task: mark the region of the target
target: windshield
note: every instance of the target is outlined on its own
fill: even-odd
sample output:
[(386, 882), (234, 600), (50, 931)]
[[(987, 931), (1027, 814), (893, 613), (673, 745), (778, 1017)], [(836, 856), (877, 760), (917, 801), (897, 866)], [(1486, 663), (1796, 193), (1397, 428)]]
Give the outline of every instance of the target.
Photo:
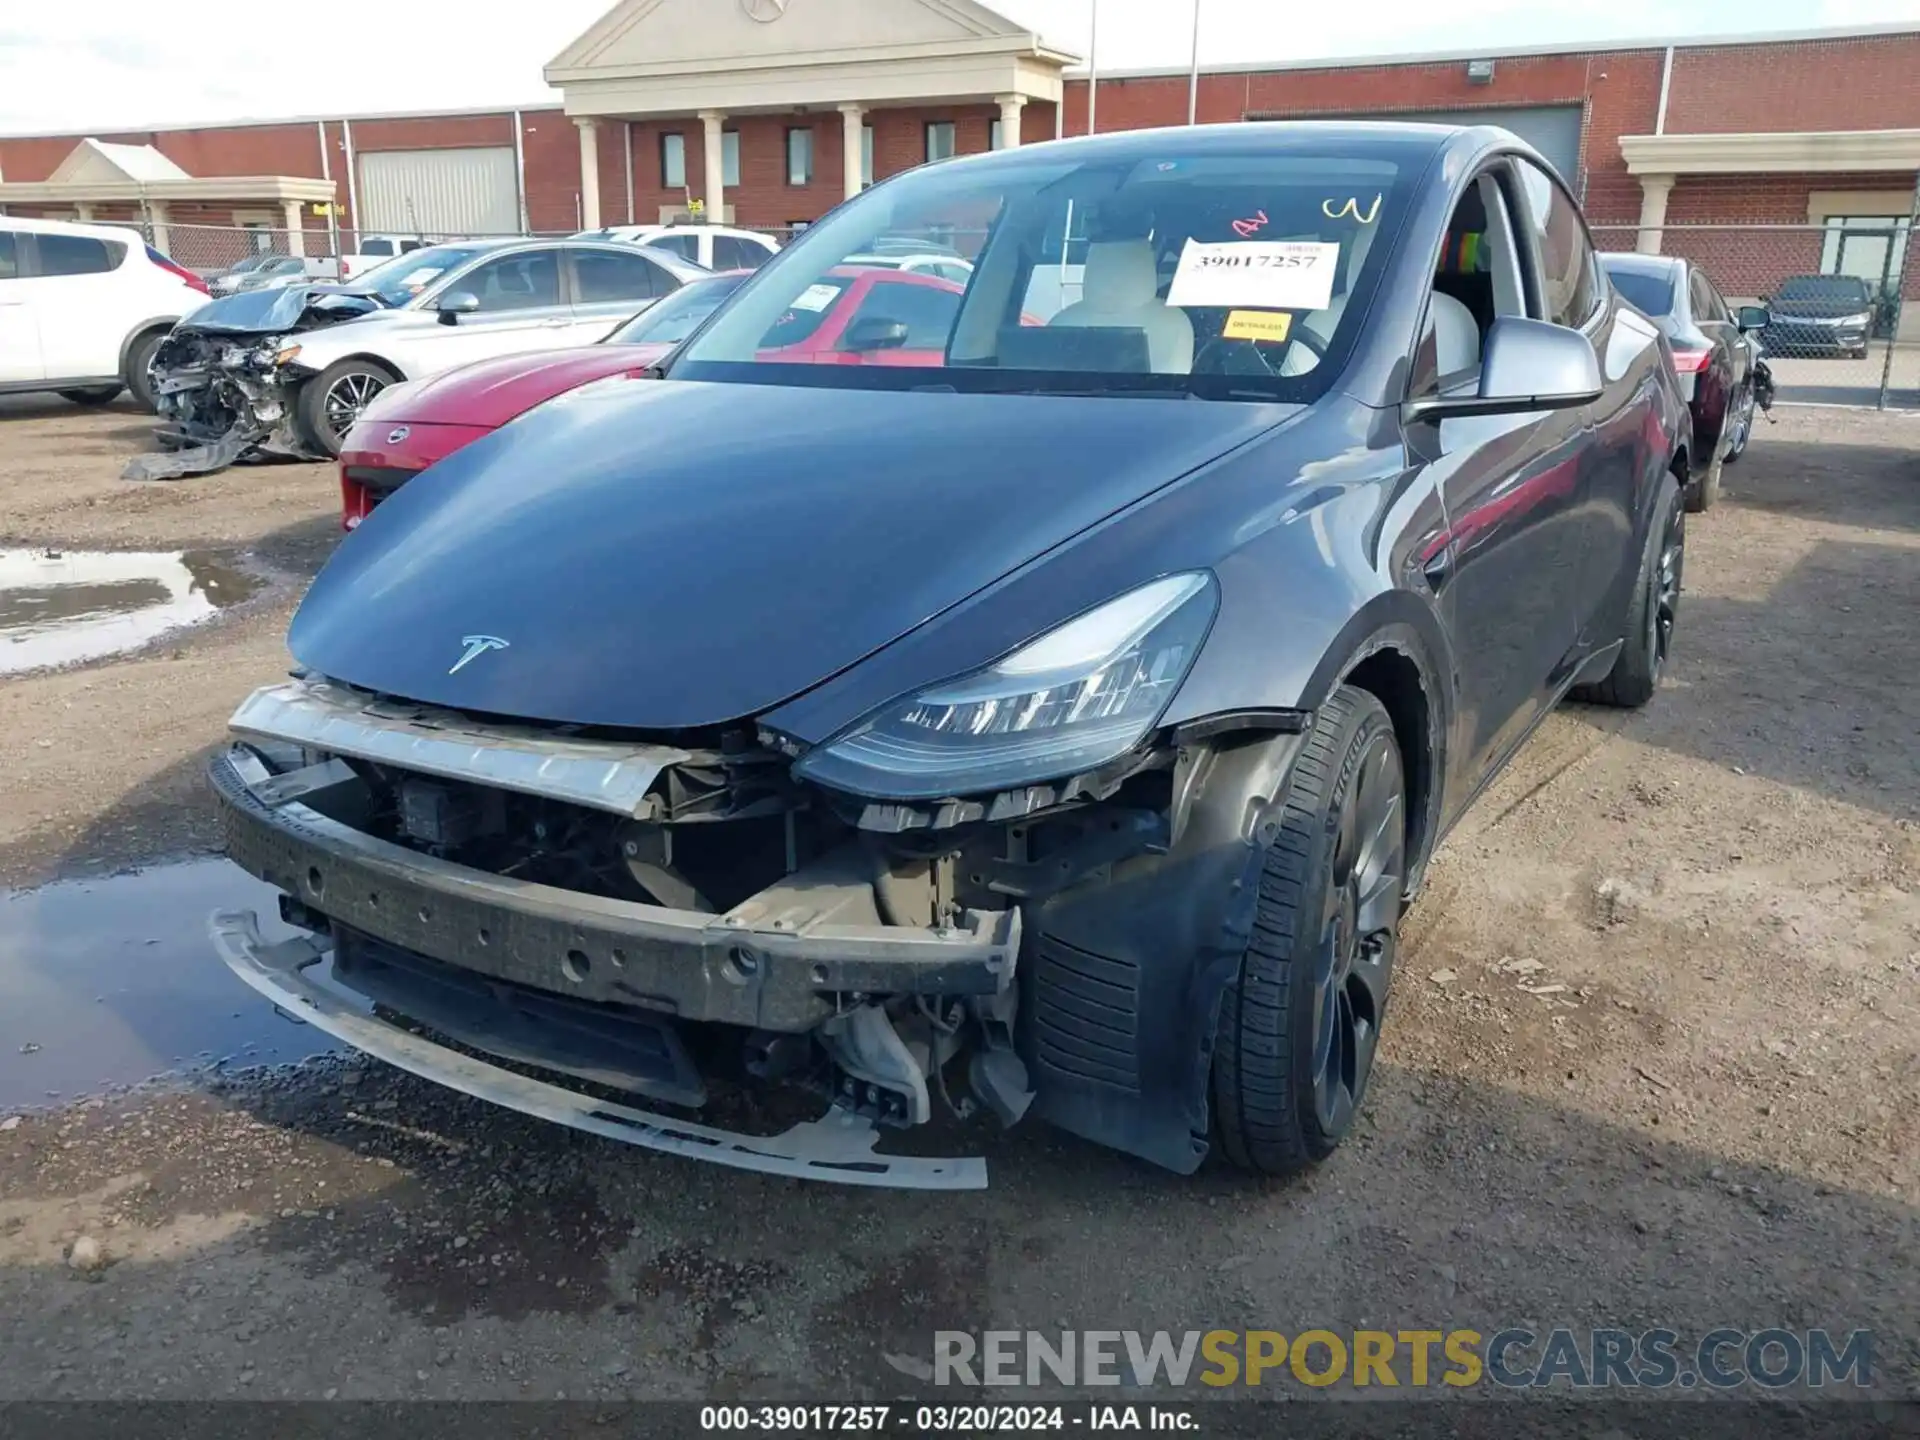
[[(1246, 400), (1307, 400), (1324, 390), (1350, 347), (1404, 212), (1403, 152), (1369, 144), (1357, 155), (1312, 151), (1298, 136), (1234, 149), (1169, 137), (1155, 147), (1094, 144), (1080, 158), (1012, 152), (912, 171), (875, 188), (812, 227), (759, 273), (680, 354), (671, 370), (685, 379), (860, 387), (1111, 394), (1163, 393)], [(943, 296), (904, 285), (865, 285), (858, 306), (835, 303), (853, 276), (891, 273), (904, 257), (945, 255), (964, 260), (952, 276), (901, 276), (941, 286)], [(797, 345), (815, 332), (832, 339)]]
[(1806, 301), (1850, 305), (1864, 309), (1869, 304), (1869, 294), (1865, 282), (1855, 277), (1837, 276), (1806, 276), (1790, 278), (1782, 283), (1776, 298), (1785, 301)]
[(1672, 311), (1673, 287), (1669, 275), (1608, 267), (1611, 280), (1617, 292), (1640, 311), (1651, 317), (1665, 316)]
[(416, 298), (429, 284), (483, 252), (480, 246), (435, 246), (419, 249), (386, 262), (358, 278), (360, 282), (356, 287), (374, 293), (388, 306), (400, 306)]
[(683, 340), (746, 279), (746, 275), (724, 275), (690, 282), (642, 312), (610, 335), (605, 343), (615, 344), (664, 343), (676, 344)]

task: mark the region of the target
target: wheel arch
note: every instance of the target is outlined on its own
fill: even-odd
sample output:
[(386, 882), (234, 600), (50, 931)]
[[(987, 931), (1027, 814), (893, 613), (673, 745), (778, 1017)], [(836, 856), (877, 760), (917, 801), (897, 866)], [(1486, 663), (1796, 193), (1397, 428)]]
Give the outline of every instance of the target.
[(118, 367), (118, 372), (124, 376), (135, 347), (144, 337), (155, 332), (168, 333), (179, 323), (179, 316), (152, 316), (130, 327), (120, 345)]

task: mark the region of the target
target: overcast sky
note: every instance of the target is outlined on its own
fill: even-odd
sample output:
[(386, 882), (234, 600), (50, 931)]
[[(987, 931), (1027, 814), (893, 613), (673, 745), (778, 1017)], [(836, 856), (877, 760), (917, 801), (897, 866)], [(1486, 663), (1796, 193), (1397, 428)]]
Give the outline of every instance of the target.
[[(540, 78), (540, 66), (614, 3), (610, 0), (492, 0), (450, 7), (444, 0), (296, 0), (292, 3), (214, 3), (210, 0), (86, 0), (86, 4), (0, 0), (0, 132), (81, 131), (268, 117), (543, 103), (555, 98)], [(1344, 4), (1318, 0), (1200, 0), (1202, 63), (1294, 60), (1633, 38), (1727, 34), (1892, 21), (1920, 23), (1920, 0), (1608, 0), (1603, 4), (1547, 0), (1381, 0)], [(1193, 0), (1100, 0), (1099, 59), (1102, 69), (1182, 66), (1187, 58)], [(994, 7), (1085, 56), (1092, 0), (1000, 0)]]

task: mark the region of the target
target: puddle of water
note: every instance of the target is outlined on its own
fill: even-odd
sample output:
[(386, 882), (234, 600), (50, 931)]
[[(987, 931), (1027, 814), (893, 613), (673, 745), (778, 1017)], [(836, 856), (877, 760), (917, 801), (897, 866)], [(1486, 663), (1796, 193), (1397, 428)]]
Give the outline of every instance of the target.
[(269, 942), (296, 933), (278, 921), (275, 890), (220, 858), (162, 866), (131, 874), (66, 882), (0, 895), (0, 1116), (231, 1057), (233, 1066), (284, 1063), (335, 1048), (323, 1032), (290, 1023), (236, 978), (217, 957), (207, 933), (207, 916), (217, 908), (253, 908)]
[(261, 588), (259, 579), (225, 564), (212, 552), (86, 552), (0, 549), (0, 675), (92, 660), (132, 650), (172, 631), (203, 622), (224, 607), (245, 599)]

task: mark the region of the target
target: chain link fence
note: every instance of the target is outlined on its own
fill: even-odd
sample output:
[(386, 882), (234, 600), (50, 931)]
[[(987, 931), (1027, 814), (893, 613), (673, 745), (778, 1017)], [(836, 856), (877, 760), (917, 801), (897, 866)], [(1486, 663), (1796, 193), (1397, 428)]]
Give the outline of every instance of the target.
[(1685, 224), (1644, 230), (1634, 226), (1594, 226), (1594, 241), (1604, 251), (1651, 251), (1688, 260), (1702, 273), (1730, 309), (1755, 304), (1767, 307), (1772, 320), (1757, 336), (1782, 402), (1920, 410), (1920, 248), (1909, 245), (1913, 220), (1910, 216), (1796, 225)]

